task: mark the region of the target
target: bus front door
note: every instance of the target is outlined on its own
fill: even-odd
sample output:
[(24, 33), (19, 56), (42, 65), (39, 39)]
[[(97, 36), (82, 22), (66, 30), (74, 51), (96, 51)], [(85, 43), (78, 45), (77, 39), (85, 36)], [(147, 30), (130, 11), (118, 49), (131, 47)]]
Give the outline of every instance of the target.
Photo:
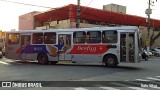
[(134, 54), (135, 50), (135, 43), (134, 39), (135, 37), (134, 32), (126, 32), (128, 33), (124, 32), (126, 33), (121, 33), (120, 36), (120, 45), (121, 43), (120, 48), (121, 56), (120, 54), (121, 58), (120, 56), (121, 60), (121, 62), (136, 62), (134, 61), (135, 59), (135, 52)]
[(21, 48), (20, 59), (22, 60), (26, 60), (30, 58), (29, 54), (28, 56), (28, 50), (30, 49), (26, 49), (27, 45), (30, 45), (31, 37), (30, 35), (23, 35), (19, 36), (21, 37), (20, 41), (21, 40), (20, 46)]
[(64, 60), (67, 61), (71, 61), (71, 55), (66, 53), (71, 49), (71, 35), (69, 34), (59, 34), (58, 37), (58, 60), (60, 61)]

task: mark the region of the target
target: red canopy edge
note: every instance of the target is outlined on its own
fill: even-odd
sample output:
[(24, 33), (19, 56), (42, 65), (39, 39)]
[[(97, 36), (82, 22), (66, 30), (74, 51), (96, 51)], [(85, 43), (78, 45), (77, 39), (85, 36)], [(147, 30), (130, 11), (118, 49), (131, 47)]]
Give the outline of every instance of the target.
[[(81, 6), (80, 9), (81, 7), (81, 12), (82, 12), (80, 16), (80, 18), (84, 19), (85, 20), (89, 20), (99, 22), (103, 22), (115, 24), (124, 25), (141, 26), (147, 26), (146, 18), (138, 16), (131, 15), (127, 14), (118, 13), (110, 11), (98, 9), (93, 8), (89, 7)], [(69, 5), (63, 7), (57, 8), (47, 11), (46, 12), (35, 15), (34, 18), (35, 20), (41, 23), (49, 21), (59, 20), (63, 20), (71, 18), (73, 19), (74, 18), (75, 20), (76, 16), (77, 6), (73, 4), (69, 4)], [(157, 28), (160, 27), (160, 20), (154, 19), (149, 20), (151, 21), (151, 27)]]

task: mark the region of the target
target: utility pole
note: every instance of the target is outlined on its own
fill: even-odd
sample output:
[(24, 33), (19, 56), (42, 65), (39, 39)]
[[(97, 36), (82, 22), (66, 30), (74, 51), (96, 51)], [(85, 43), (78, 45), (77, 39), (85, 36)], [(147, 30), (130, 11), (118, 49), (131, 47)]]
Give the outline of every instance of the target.
[[(148, 29), (147, 27), (148, 31), (148, 39), (151, 39), (150, 38), (150, 14), (152, 14), (152, 11), (150, 7), (151, 4), (150, 3), (152, 1), (149, 0), (149, 5), (148, 10), (149, 10), (148, 17), (148, 23), (147, 21), (148, 25)], [(149, 40), (149, 41), (150, 41), (151, 40)]]
[(76, 28), (79, 28), (80, 26), (80, 0), (77, 0), (77, 10), (76, 23)]
[[(147, 50), (149, 53), (151, 43), (150, 32), (151, 21), (150, 20), (150, 14), (152, 14), (152, 10), (150, 6), (152, 6), (150, 5), (154, 6), (154, 1), (150, 0), (149, 0), (148, 5), (148, 7), (145, 12), (147, 15), (148, 16), (147, 21), (147, 25), (148, 35), (146, 40)], [(157, 0), (156, 1), (157, 3)]]
[(152, 14), (152, 11), (150, 7), (151, 5), (151, 0), (149, 0), (148, 5), (148, 7), (145, 12), (146, 13), (148, 17), (146, 21), (147, 21), (147, 25), (148, 35), (146, 41), (147, 49), (148, 53), (150, 49), (150, 14)]

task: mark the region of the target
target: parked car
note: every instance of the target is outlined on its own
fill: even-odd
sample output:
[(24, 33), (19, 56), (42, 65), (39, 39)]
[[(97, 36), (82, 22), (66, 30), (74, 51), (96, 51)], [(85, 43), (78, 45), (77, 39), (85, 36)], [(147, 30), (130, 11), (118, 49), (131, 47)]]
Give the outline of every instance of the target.
[(151, 52), (155, 55), (153, 56), (158, 56), (159, 58), (160, 54), (160, 50), (156, 48), (155, 49), (151, 49)]
[(149, 58), (155, 57), (154, 56), (154, 54), (150, 51), (147, 53), (149, 54)]
[(155, 49), (159, 49), (160, 51), (160, 47), (156, 47)]
[(4, 57), (3, 56), (2, 51), (0, 51), (0, 58)]
[(144, 49), (142, 49), (142, 59), (148, 60), (149, 59), (149, 55), (147, 51)]
[(159, 47), (154, 48), (160, 51), (160, 47)]

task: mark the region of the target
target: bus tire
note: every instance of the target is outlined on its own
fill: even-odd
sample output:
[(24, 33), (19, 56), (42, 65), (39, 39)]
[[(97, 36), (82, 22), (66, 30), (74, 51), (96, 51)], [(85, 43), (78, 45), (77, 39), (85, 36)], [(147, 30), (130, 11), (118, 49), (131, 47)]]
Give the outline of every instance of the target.
[(49, 63), (53, 65), (58, 63), (58, 61), (49, 61), (51, 62)]
[(108, 55), (104, 57), (104, 62), (106, 67), (108, 67), (112, 68), (118, 65), (117, 59), (116, 56), (112, 55)]
[(48, 63), (48, 58), (47, 54), (44, 54), (42, 53), (38, 55), (37, 59), (39, 64), (48, 64), (49, 62)]

